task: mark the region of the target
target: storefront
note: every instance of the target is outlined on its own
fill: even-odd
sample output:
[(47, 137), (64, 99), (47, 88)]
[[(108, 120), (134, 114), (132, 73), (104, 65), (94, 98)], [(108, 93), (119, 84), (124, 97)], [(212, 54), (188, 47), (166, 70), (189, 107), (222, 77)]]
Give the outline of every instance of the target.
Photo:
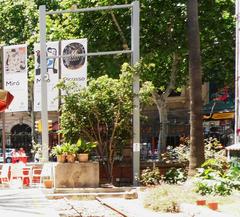
[(228, 146), (232, 144), (233, 144), (234, 136), (234, 104), (233, 95), (231, 92), (230, 88), (224, 87), (220, 88), (217, 92), (213, 92), (213, 94), (210, 90), (209, 97), (209, 103), (205, 104), (203, 108), (203, 119), (204, 135), (206, 138), (211, 137), (217, 138), (224, 146)]

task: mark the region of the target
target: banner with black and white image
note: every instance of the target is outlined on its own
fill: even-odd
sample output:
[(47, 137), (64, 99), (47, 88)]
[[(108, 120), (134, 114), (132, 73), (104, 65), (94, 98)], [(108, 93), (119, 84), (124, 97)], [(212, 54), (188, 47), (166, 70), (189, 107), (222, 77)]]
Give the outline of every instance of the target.
[(65, 56), (66, 55), (73, 55), (70, 57), (65, 57), (61, 58), (61, 78), (65, 80), (66, 82), (69, 81), (73, 81), (77, 83), (81, 87), (86, 87), (87, 83), (87, 56), (77, 56), (79, 57), (75, 56), (79, 54), (83, 54), (87, 53), (87, 39), (85, 38), (86, 39), (81, 39), (65, 40), (61, 41), (61, 55)]
[[(48, 92), (47, 90), (48, 104), (48, 111), (57, 111), (58, 109), (58, 100), (59, 92), (57, 88), (56, 89), (56, 85), (59, 79), (59, 59), (57, 58), (47, 58), (47, 70), (48, 80), (47, 84)], [(41, 84), (40, 63), (40, 44), (35, 44), (34, 47), (35, 65), (35, 69), (34, 90), (34, 111), (41, 111)], [(57, 56), (59, 53), (59, 43), (60, 42), (57, 41), (53, 42), (47, 42), (47, 52), (46, 56), (48, 57), (53, 56)]]
[(3, 49), (3, 76), (4, 86), (3, 84), (4, 89), (10, 92), (14, 97), (13, 101), (12, 102), (6, 112), (13, 112), (28, 111), (28, 81), (27, 58), (27, 46), (26, 44), (22, 44), (20, 45), (4, 46)]

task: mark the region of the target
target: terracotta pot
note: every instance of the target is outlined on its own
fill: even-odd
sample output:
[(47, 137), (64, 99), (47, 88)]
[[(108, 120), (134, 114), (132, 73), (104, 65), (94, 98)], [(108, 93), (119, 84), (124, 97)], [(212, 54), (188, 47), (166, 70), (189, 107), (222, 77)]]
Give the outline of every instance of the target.
[(84, 162), (88, 161), (88, 153), (80, 153), (82, 154), (78, 154), (78, 159), (80, 162)]
[(44, 184), (45, 188), (52, 188), (53, 186), (53, 180), (44, 180)]
[(197, 200), (196, 203), (197, 205), (202, 206), (206, 205), (206, 200)]
[(208, 205), (209, 208), (213, 210), (217, 210), (218, 208), (218, 203), (216, 202), (209, 202)]
[(75, 161), (75, 155), (73, 154), (68, 154), (66, 157), (68, 163), (74, 163)]
[(66, 159), (66, 156), (64, 155), (57, 155), (57, 162), (64, 163)]

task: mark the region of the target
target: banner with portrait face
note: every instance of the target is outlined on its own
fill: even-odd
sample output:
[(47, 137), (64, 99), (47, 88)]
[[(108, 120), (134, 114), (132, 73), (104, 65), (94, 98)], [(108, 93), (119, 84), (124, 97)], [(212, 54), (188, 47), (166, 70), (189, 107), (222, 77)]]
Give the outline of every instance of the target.
[(28, 111), (28, 81), (27, 58), (27, 45), (25, 44), (21, 44), (23, 45), (19, 45), (5, 46), (3, 48), (3, 78), (4, 86), (3, 84), (4, 89), (10, 92), (14, 97), (13, 101), (12, 102), (6, 112), (13, 112)]
[[(59, 103), (58, 99), (59, 93), (58, 88), (57, 90), (56, 85), (59, 79), (59, 59), (57, 58), (47, 58), (47, 73), (48, 77), (47, 88), (48, 88), (47, 93), (48, 111), (57, 111)], [(40, 44), (35, 44), (34, 47), (35, 65), (35, 69), (34, 90), (34, 111), (41, 111), (41, 82), (40, 61)], [(55, 56), (59, 55), (59, 42), (55, 41), (57, 42), (48, 42), (47, 45), (47, 52), (46, 56), (48, 57)]]
[(66, 82), (71, 81), (73, 81), (79, 85), (79, 87), (86, 87), (87, 83), (87, 56), (75, 56), (75, 55), (88, 53), (87, 52), (87, 39), (75, 39), (71, 40), (65, 40), (61, 41), (61, 55), (65, 56), (66, 55), (73, 55), (70, 57), (65, 57), (61, 58), (61, 78), (65, 80)]

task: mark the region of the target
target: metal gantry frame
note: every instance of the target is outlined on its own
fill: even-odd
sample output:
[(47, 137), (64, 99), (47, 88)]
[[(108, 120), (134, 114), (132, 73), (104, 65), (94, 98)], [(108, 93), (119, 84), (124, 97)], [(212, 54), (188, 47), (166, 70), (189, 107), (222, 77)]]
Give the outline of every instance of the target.
[[(46, 162), (49, 160), (48, 148), (49, 144), (48, 133), (48, 121), (47, 98), (47, 71), (46, 40), (46, 15), (54, 14), (73, 13), (91, 12), (94, 11), (111, 10), (128, 8), (132, 8), (131, 19), (131, 50), (111, 51), (91, 53), (81, 54), (75, 56), (92, 56), (111, 55), (127, 53), (131, 53), (131, 63), (133, 66), (139, 61), (140, 53), (140, 42), (139, 37), (140, 33), (140, 8), (139, 1), (135, 1), (131, 4), (106, 6), (91, 8), (76, 9), (74, 10), (51, 11), (47, 12), (45, 5), (41, 5), (39, 8), (40, 39), (40, 56), (41, 60), (40, 64), (41, 76), (41, 109), (42, 129), (43, 161)], [(138, 185), (140, 173), (140, 113), (139, 90), (139, 75), (134, 73), (133, 82), (133, 185)], [(61, 55), (54, 58), (60, 58), (67, 57), (70, 55)]]

